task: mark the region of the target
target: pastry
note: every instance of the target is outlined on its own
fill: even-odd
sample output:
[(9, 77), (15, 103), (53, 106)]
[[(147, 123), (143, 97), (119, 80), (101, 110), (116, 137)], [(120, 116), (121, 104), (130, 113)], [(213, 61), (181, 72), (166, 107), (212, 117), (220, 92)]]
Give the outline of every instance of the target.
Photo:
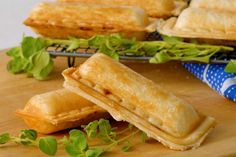
[(35, 32), (41, 35), (46, 37), (57, 38), (67, 38), (70, 36), (85, 38), (91, 37), (95, 35), (101, 34), (105, 35), (115, 33), (121, 33), (124, 37), (131, 38), (135, 37), (140, 40), (144, 39), (146, 33), (151, 30), (146, 28), (152, 23), (149, 23), (148, 17), (145, 12), (145, 11), (137, 7), (125, 6), (105, 6), (92, 4), (72, 3), (48, 2), (44, 2), (35, 7), (32, 11), (29, 16), (25, 21), (24, 24), (31, 27)]
[(31, 98), (26, 105), (24, 109), (16, 111), (17, 115), (24, 119), (24, 120), (29, 127), (39, 132), (39, 133), (48, 134), (65, 129), (70, 128), (77, 127), (81, 125), (89, 123), (91, 121), (101, 118), (108, 118), (109, 114), (101, 108), (93, 104), (93, 103), (66, 89), (60, 89), (58, 90), (49, 92), (37, 95)]
[(145, 10), (149, 16), (159, 18), (166, 18), (174, 15), (178, 15), (183, 8), (187, 6), (187, 4), (185, 1), (177, 0), (134, 0), (59, 0), (57, 1), (66, 2), (77, 2), (91, 4), (109, 5), (128, 6), (136, 6), (141, 8)]
[(179, 150), (184, 150), (198, 147), (215, 125), (215, 121), (214, 118), (202, 115), (195, 110), (191, 105), (175, 96), (175, 95), (165, 90), (157, 84), (150, 80), (133, 71), (127, 67), (103, 54), (97, 53), (90, 58), (79, 67), (66, 69), (63, 73), (64, 79), (65, 77), (64, 87), (93, 102), (108, 111), (112, 116), (112, 117), (118, 121), (127, 121), (146, 133), (150, 137), (155, 139), (172, 149)]
[(222, 11), (227, 11), (236, 12), (236, 0), (192, 0), (190, 4), (190, 7), (199, 8), (204, 8), (217, 10)]
[(191, 7), (186, 9), (182, 12), (178, 18), (171, 18), (166, 21), (163, 22), (163, 21), (159, 23), (158, 27), (158, 31), (163, 34), (171, 36), (183, 37), (188, 38), (196, 38), (215, 39), (222, 40), (235, 41), (236, 39), (236, 17), (235, 13), (231, 12), (225, 12), (214, 10), (199, 8), (191, 8)]

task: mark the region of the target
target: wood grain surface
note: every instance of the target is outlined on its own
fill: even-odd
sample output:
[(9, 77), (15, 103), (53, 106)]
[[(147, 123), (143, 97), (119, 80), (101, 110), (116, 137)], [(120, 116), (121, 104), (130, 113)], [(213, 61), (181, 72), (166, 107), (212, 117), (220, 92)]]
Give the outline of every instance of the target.
[[(236, 156), (236, 103), (230, 101), (219, 95), (203, 83), (194, 77), (189, 73), (178, 63), (172, 63), (157, 65), (153, 65), (146, 63), (131, 63), (125, 62), (125, 64), (134, 70), (148, 78), (151, 79), (190, 103), (202, 113), (215, 117), (217, 121), (217, 126), (208, 136), (200, 148), (183, 152), (170, 150), (154, 140), (150, 140), (146, 143), (141, 143), (139, 139), (135, 138), (136, 145), (127, 153), (120, 151), (119, 147), (103, 155), (105, 156), (122, 157), (128, 156), (133, 157), (184, 157), (230, 157)], [(63, 78), (61, 75), (61, 71), (67, 67), (67, 58), (56, 58), (54, 71), (46, 81), (38, 81), (33, 78), (27, 78), (25, 74), (13, 75), (7, 71), (6, 66), (9, 59), (4, 53), (0, 53), (0, 123), (0, 133), (9, 132), (16, 135), (21, 129), (26, 129), (27, 127), (22, 120), (14, 115), (15, 109), (23, 108), (29, 98), (37, 94), (60, 88), (62, 87)], [(0, 157), (47, 157), (35, 147), (30, 147), (18, 146), (13, 143), (2, 146), (0, 146)], [(63, 150), (59, 150), (56, 156), (59, 157), (67, 157)], [(67, 132), (67, 131), (56, 133), (55, 136), (61, 136)], [(77, 65), (85, 60), (83, 59), (77, 59)]]

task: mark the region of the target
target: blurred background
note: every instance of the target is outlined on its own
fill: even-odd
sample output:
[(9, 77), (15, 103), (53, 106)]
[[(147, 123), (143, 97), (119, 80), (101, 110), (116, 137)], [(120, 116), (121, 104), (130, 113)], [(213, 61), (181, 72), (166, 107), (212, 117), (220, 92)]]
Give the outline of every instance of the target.
[(35, 34), (27, 27), (22, 24), (24, 20), (28, 15), (29, 11), (38, 3), (43, 0), (0, 0), (0, 49), (11, 48), (9, 47), (17, 46), (21, 40), (23, 34), (28, 35), (35, 36)]

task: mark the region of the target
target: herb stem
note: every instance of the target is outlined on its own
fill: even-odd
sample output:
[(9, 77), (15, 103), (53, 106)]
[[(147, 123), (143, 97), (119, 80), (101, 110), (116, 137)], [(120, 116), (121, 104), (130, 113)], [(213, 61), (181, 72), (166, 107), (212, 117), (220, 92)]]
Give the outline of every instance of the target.
[(126, 140), (140, 132), (140, 130), (136, 130), (136, 131), (118, 140), (112, 143), (105, 148), (104, 151), (106, 151), (110, 150), (113, 146), (118, 144)]

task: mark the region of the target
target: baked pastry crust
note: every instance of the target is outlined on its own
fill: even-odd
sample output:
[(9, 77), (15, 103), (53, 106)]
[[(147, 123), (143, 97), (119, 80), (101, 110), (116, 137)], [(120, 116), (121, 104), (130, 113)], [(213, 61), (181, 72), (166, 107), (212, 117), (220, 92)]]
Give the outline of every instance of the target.
[(65, 78), (64, 87), (93, 102), (108, 111), (112, 116), (112, 117), (118, 121), (126, 121), (134, 125), (141, 130), (145, 132), (149, 136), (157, 140), (172, 149), (179, 150), (184, 150), (198, 147), (207, 135), (215, 125), (215, 120), (211, 117), (207, 117), (200, 114), (190, 105), (159, 86), (153, 82), (147, 79), (121, 64), (102, 54), (95, 54), (78, 68), (69, 68), (62, 73)]
[(148, 17), (145, 12), (141, 9), (137, 7), (125, 6), (105, 6), (92, 4), (72, 3), (48, 2), (44, 2), (35, 7), (32, 11), (29, 16), (25, 21), (24, 24), (31, 27), (34, 31), (44, 36), (54, 38), (67, 38), (70, 36), (88, 38), (94, 35), (101, 34), (121, 33), (126, 37), (136, 37), (140, 40), (144, 38), (147, 31), (150, 31), (146, 28), (149, 24)]
[(236, 12), (236, 0), (191, 0), (190, 7), (199, 8), (214, 9), (214, 10), (225, 11)]
[(228, 40), (235, 41), (236, 39), (236, 18), (235, 13), (229, 12), (221, 12), (219, 11), (200, 8), (187, 8), (182, 12), (178, 18), (171, 18), (164, 22), (163, 21), (159, 23), (158, 27), (158, 31), (163, 34), (171, 36), (175, 36), (189, 38), (204, 38), (211, 39)]
[(124, 0), (59, 0), (57, 1), (64, 2), (77, 2), (89, 4), (111, 5), (124, 6), (136, 6), (141, 8), (145, 10), (149, 16), (157, 18), (166, 18), (174, 15), (178, 15), (181, 11), (181, 10), (187, 6), (187, 4), (185, 1), (167, 0)]
[(41, 133), (45, 134), (49, 134), (57, 131), (69, 128), (77, 127), (81, 125), (89, 123), (91, 121), (101, 118), (108, 118), (109, 114), (101, 108), (95, 105), (91, 102), (66, 89), (61, 89), (49, 92), (37, 95), (31, 98), (26, 105), (24, 109), (16, 111), (17, 115), (24, 119), (24, 120), (29, 127), (34, 129)]

